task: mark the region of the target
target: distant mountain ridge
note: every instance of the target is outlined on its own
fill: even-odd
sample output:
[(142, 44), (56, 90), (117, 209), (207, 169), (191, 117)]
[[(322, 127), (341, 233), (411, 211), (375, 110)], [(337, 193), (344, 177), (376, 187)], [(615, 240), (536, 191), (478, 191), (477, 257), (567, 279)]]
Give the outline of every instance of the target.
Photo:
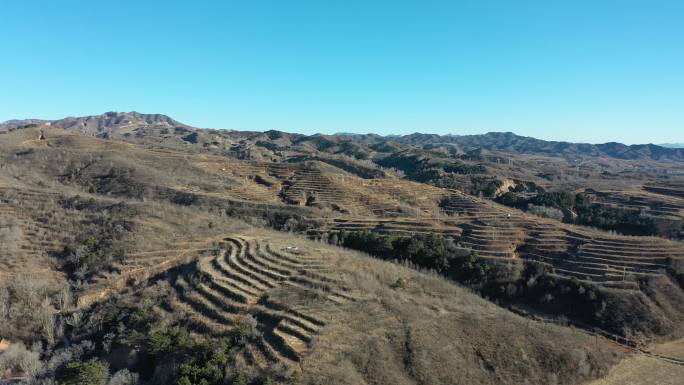
[(11, 120), (0, 124), (0, 131), (18, 128), (30, 124), (44, 124), (48, 123), (54, 127), (78, 131), (85, 134), (94, 136), (103, 134), (120, 133), (144, 127), (165, 127), (169, 128), (180, 127), (187, 129), (193, 128), (162, 114), (146, 114), (134, 112), (108, 112), (100, 115), (96, 115), (79, 117), (71, 117), (55, 120), (41, 120), (37, 119), (15, 120)]
[(667, 148), (684, 148), (684, 143), (664, 143), (660, 144), (657, 145)]
[[(278, 131), (268, 131), (267, 141), (294, 141), (311, 140), (329, 142), (333, 138), (346, 141), (347, 145), (355, 141), (355, 146), (371, 146), (375, 148), (394, 148), (398, 145), (427, 148), (447, 147), (452, 151), (463, 153), (493, 151), (521, 154), (555, 156), (573, 160), (585, 157), (607, 157), (626, 160), (664, 160), (684, 162), (684, 148), (651, 144), (626, 145), (618, 142), (611, 142), (600, 144), (578, 143), (559, 141), (548, 141), (517, 135), (511, 132), (493, 132), (477, 135), (443, 135), (416, 133), (405, 135), (382, 136), (375, 134), (356, 134), (343, 132), (332, 135), (293, 135), (277, 136)], [(71, 117), (55, 120), (41, 120), (37, 119), (11, 120), (0, 124), (0, 132), (21, 127), (30, 124), (49, 124), (54, 127), (78, 131), (88, 135), (99, 136), (109, 134), (127, 134), (143, 128), (167, 128), (186, 133), (197, 128), (178, 122), (164, 114), (146, 114), (135, 112), (108, 112), (101, 115), (78, 117)]]
[(652, 144), (627, 145), (616, 142), (610, 142), (601, 144), (575, 143), (559, 141), (547, 141), (529, 137), (520, 136), (510, 132), (491, 132), (486, 134), (476, 135), (466, 135), (462, 136), (450, 135), (423, 134), (417, 133), (401, 136), (392, 136), (391, 140), (403, 144), (418, 146), (432, 145), (430, 146), (453, 145), (465, 152), (471, 151), (479, 148), (483, 149), (524, 154), (535, 154), (568, 157), (578, 156), (609, 157), (621, 159), (643, 159), (684, 161), (684, 148), (668, 148)]

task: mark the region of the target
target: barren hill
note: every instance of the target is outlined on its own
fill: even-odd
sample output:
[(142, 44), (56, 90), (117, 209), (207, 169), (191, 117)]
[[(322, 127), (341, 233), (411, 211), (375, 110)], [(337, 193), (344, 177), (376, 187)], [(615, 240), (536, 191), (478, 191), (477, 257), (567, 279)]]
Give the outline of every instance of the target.
[(145, 128), (178, 128), (189, 129), (191, 127), (176, 121), (167, 116), (160, 114), (143, 114), (136, 112), (108, 112), (101, 115), (78, 117), (71, 117), (55, 120), (38, 120), (34, 119), (20, 120), (11, 120), (0, 124), (0, 131), (5, 131), (32, 124), (48, 124), (49, 126), (77, 131), (87, 135), (121, 134)]

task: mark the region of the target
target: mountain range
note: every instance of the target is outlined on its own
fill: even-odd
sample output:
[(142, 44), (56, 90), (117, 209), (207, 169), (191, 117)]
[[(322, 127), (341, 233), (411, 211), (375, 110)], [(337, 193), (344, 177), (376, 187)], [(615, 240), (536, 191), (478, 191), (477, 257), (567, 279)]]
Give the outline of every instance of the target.
[[(327, 138), (341, 138), (374, 146), (380, 146), (396, 144), (426, 149), (437, 148), (447, 148), (452, 152), (462, 154), (480, 150), (530, 155), (556, 156), (574, 160), (586, 157), (604, 157), (628, 160), (667, 160), (680, 162), (684, 161), (684, 144), (665, 144), (661, 145), (649, 144), (626, 145), (618, 142), (611, 142), (600, 144), (578, 143), (559, 141), (548, 141), (517, 135), (511, 132), (490, 132), (485, 134), (473, 135), (443, 135), (416, 133), (405, 135), (382, 136), (374, 134), (357, 134), (343, 133), (323, 136)], [(11, 120), (0, 124), (0, 131), (6, 131), (33, 124), (48, 123), (54, 127), (78, 131), (87, 135), (100, 136), (131, 133), (144, 128), (172, 128), (184, 133), (198, 129), (179, 122), (163, 114), (146, 114), (135, 112), (108, 112), (101, 115), (65, 118), (56, 120), (41, 120), (35, 119)], [(301, 138), (303, 135), (292, 135), (293, 138)]]
[(660, 144), (658, 145), (664, 147), (669, 148), (684, 148), (684, 143), (661, 143), (663, 144)]

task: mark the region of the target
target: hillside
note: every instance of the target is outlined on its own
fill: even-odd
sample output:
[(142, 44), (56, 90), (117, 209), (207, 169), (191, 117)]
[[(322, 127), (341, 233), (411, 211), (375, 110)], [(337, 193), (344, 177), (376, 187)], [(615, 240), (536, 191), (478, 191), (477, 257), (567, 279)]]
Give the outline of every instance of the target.
[(565, 157), (569, 159), (574, 159), (586, 157), (607, 157), (621, 159), (634, 159), (673, 160), (680, 161), (684, 160), (684, 153), (678, 148), (668, 148), (654, 144), (632, 145), (626, 145), (615, 142), (600, 144), (576, 143), (540, 140), (535, 138), (516, 135), (510, 132), (492, 132), (487, 134), (458, 136), (450, 135), (445, 136), (424, 134), (414, 134), (395, 137), (391, 139), (399, 143), (421, 146), (429, 145), (433, 146), (454, 145), (458, 149), (465, 152), (477, 148), (532, 155), (548, 155)]
[[(271, 131), (263, 133), (195, 129), (162, 115), (112, 114), (47, 122), (17, 123), (0, 137), (0, 274), (7, 289), (0, 296), (9, 311), (0, 336), (29, 346), (39, 341), (45, 344), (37, 376), (69, 376), (68, 361), (88, 362), (92, 358), (109, 363), (111, 372), (127, 369), (146, 381), (165, 381), (174, 376), (199, 379), (202, 362), (221, 362), (229, 378), (243, 377), (248, 384), (264, 380), (312, 384), (459, 383), (581, 383), (604, 376), (624, 356), (641, 357), (648, 346), (684, 336), (684, 246), (682, 242), (683, 190), (676, 156), (611, 159), (603, 152), (579, 166), (550, 151), (543, 156), (525, 148), (525, 140), (505, 135), (489, 148), (445, 147), (441, 138), (303, 135)], [(218, 357), (204, 346), (220, 342), (223, 349)], [(615, 215), (615, 222), (597, 222), (608, 214)], [(74, 346), (65, 351), (62, 335)], [(401, 266), (377, 259), (402, 260)], [(19, 283), (29, 280), (36, 287), (26, 288)], [(69, 360), (49, 363), (68, 354)], [(543, 175), (553, 171), (563, 178)]]
[[(661, 145), (649, 144), (626, 145), (614, 142), (600, 144), (578, 143), (539, 140), (531, 137), (520, 136), (510, 132), (492, 132), (481, 135), (443, 135), (414, 133), (407, 135), (385, 137), (373, 134), (357, 134), (341, 133), (330, 136), (317, 135), (312, 138), (305, 138), (300, 135), (277, 134), (286, 138), (290, 145), (302, 139), (317, 142), (318, 149), (330, 146), (340, 138), (347, 139), (369, 146), (382, 146), (393, 143), (425, 148), (444, 147), (456, 152), (466, 154), (475, 150), (498, 151), (514, 154), (554, 156), (574, 160), (590, 157), (603, 157), (627, 160), (667, 160), (684, 162), (684, 152), (678, 144), (665, 144)], [(0, 131), (5, 131), (30, 124), (49, 124), (54, 127), (78, 131), (89, 135), (122, 134), (150, 128), (190, 129), (193, 128), (162, 114), (144, 114), (136, 112), (108, 112), (102, 115), (71, 117), (51, 121), (34, 119), (12, 120), (0, 124)]]
[(130, 133), (145, 128), (177, 128), (188, 129), (190, 127), (161, 114), (143, 114), (136, 112), (108, 112), (101, 115), (78, 117), (69, 117), (51, 121), (34, 119), (16, 120), (11, 120), (0, 124), (0, 131), (6, 131), (28, 125), (47, 124), (51, 127), (73, 130), (88, 135), (105, 135)]

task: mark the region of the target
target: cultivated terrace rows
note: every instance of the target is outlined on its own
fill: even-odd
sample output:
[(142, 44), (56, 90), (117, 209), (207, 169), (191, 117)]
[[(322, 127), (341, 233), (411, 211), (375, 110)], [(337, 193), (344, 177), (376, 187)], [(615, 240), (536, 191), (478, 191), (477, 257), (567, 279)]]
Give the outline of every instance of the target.
[[(235, 161), (220, 169), (232, 175), (247, 178), (254, 185), (262, 185), (252, 191), (258, 195), (252, 199), (260, 202), (261, 189), (275, 195), (277, 188), (283, 201), (300, 205), (312, 203), (338, 206), (341, 210), (325, 220), (323, 226), (311, 230), (310, 234), (315, 237), (342, 231), (370, 230), (387, 233), (412, 234), (438, 233), (451, 238), (461, 247), (470, 250), (479, 257), (493, 260), (528, 259), (549, 264), (556, 275), (592, 281), (614, 286), (633, 284), (638, 278), (664, 273), (671, 259), (684, 259), (684, 248), (682, 244), (659, 238), (621, 236), (541, 218), (454, 190), (445, 189), (395, 178), (365, 180), (349, 174), (332, 175), (323, 173), (312, 165)], [(637, 208), (648, 208), (655, 215), (671, 215), (681, 209), (678, 198), (672, 198), (664, 204), (651, 207), (649, 196), (633, 197), (609, 195), (605, 203)], [(278, 182), (266, 187), (256, 179), (257, 174)]]
[(478, 257), (494, 260), (504, 260), (522, 258), (548, 263), (555, 274), (564, 277), (573, 277), (615, 287), (633, 286), (638, 278), (665, 273), (671, 259), (684, 259), (684, 244), (656, 237), (622, 236), (529, 215), (517, 210), (454, 191), (449, 191), (442, 199), (443, 216), (432, 216), (363, 218), (343, 216), (328, 220), (325, 225), (310, 232), (314, 237), (345, 231), (361, 231), (365, 230), (406, 235), (436, 233), (452, 238), (458, 246), (471, 250)]
[(199, 258), (193, 268), (181, 271), (172, 278), (172, 286), (176, 296), (167, 311), (183, 311), (189, 315), (195, 328), (205, 333), (220, 335), (228, 333), (236, 326), (245, 322), (245, 316), (249, 315), (255, 320), (257, 332), (247, 350), (247, 359), (262, 367), (278, 362), (291, 366), (296, 365), (309, 350), (316, 335), (326, 324), (326, 316), (311, 307), (289, 305), (275, 300), (268, 295), (273, 291), (284, 288), (303, 292), (334, 305), (355, 299), (339, 278), (332, 278), (332, 271), (327, 261), (322, 257), (300, 252), (295, 246), (279, 247), (265, 241), (241, 237), (229, 237), (220, 242), (220, 252), (215, 255)]
[(644, 193), (639, 193), (616, 191), (601, 191), (595, 193), (597, 199), (597, 203), (609, 206), (631, 209), (655, 216), (667, 216), (684, 217), (684, 199), (675, 197), (667, 197), (660, 195)]
[(667, 184), (648, 184), (643, 187), (646, 191), (658, 194), (684, 198), (684, 184), (678, 183), (671, 183)]
[(55, 202), (59, 197), (57, 193), (11, 188), (0, 188), (0, 225), (12, 227), (14, 232), (19, 238), (10, 243), (0, 244), (0, 249), (13, 248), (9, 254), (13, 257), (2, 259), (2, 272), (6, 274), (35, 274), (43, 271), (49, 273), (54, 271), (49, 268), (49, 254), (62, 251), (69, 236), (69, 229), (75, 226), (73, 219), (63, 213), (61, 209), (54, 206)]

